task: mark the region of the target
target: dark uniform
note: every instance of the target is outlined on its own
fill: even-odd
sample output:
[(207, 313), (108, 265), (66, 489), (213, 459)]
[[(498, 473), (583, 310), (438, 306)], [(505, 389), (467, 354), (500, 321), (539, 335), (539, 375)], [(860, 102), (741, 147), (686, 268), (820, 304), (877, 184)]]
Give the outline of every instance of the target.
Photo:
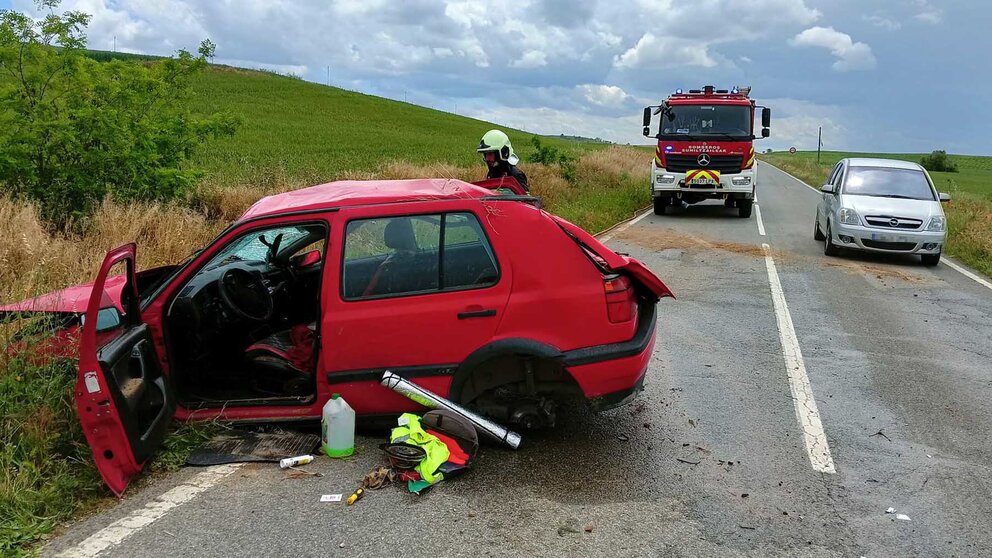
[(489, 167), (487, 178), (490, 179), (508, 177), (514, 178), (525, 190), (529, 192), (529, 186), (527, 178), (524, 172), (515, 165), (513, 165), (506, 161), (499, 161)]

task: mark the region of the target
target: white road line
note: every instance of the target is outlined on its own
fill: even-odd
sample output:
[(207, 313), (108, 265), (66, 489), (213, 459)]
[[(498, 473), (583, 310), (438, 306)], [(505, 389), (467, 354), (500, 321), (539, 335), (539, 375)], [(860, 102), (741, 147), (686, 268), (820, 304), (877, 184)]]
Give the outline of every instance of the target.
[(990, 282), (973, 273), (967, 269), (951, 261), (942, 258), (941, 262), (969, 278), (986, 287), (992, 290), (992, 282)]
[(157, 497), (142, 508), (102, 529), (75, 546), (60, 553), (59, 557), (84, 558), (91, 558), (120, 543), (138, 531), (162, 517), (171, 510), (189, 501), (218, 483), (241, 466), (241, 463), (211, 467), (199, 473), (186, 483), (175, 487)]
[(642, 214), (638, 216), (606, 235), (600, 238), (600, 242), (605, 243), (612, 239), (615, 235), (620, 234), (652, 213), (654, 209), (648, 209)]
[(766, 234), (761, 216), (760, 207), (755, 203), (754, 209), (756, 216), (756, 221), (759, 233), (762, 236), (766, 236)]
[(768, 244), (763, 244), (768, 275), (781, 343), (796, 413), (804, 437), (808, 455), (813, 469), (820, 472), (832, 474), (836, 472), (805, 366), (800, 347), (773, 258)]

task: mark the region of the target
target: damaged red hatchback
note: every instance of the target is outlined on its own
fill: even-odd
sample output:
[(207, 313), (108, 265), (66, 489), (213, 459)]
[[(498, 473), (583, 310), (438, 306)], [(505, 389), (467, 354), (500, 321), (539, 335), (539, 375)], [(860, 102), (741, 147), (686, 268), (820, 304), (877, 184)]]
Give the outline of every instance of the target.
[[(76, 407), (99, 469), (110, 488), (119, 495), (161, 442), (172, 418), (253, 421), (317, 419), (332, 393), (340, 393), (359, 415), (390, 415), (418, 409), (416, 404), (377, 383), (386, 369), (505, 423), (533, 427), (554, 424), (556, 399), (581, 396), (597, 411), (630, 401), (642, 385), (655, 340), (656, 302), (672, 292), (651, 272), (634, 259), (613, 252), (583, 230), (540, 209), (534, 199), (518, 193), (497, 193), (490, 183), (426, 180), (337, 182), (263, 198), (211, 243), (182, 264), (136, 273), (134, 243), (110, 251), (93, 283), (1, 308), (0, 312), (54, 312), (66, 317), (66, 328), (81, 328)], [(47, 349), (59, 355), (73, 352), (71, 335), (57, 335)]]

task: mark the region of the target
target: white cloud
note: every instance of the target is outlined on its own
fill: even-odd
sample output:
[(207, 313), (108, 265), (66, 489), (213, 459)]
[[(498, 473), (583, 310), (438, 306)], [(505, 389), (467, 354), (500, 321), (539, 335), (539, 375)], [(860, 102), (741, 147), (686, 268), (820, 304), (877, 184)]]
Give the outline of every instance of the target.
[(597, 105), (611, 107), (618, 107), (623, 106), (630, 96), (621, 88), (617, 86), (588, 84), (578, 85), (577, 88), (587, 101)]
[[(614, 117), (582, 114), (545, 107), (529, 108), (492, 107), (467, 111), (465, 115), (506, 126), (522, 129), (540, 134), (557, 135), (561, 134), (600, 138), (620, 143), (644, 144), (650, 141), (640, 135), (640, 114), (633, 114), (619, 118)], [(650, 165), (649, 156), (644, 164)]]
[(808, 46), (826, 48), (838, 59), (832, 66), (834, 70), (841, 72), (874, 68), (876, 64), (876, 60), (870, 48), (866, 43), (853, 41), (850, 35), (838, 31), (831, 27), (823, 27), (817, 26), (805, 30), (794, 37), (791, 41), (792, 45), (801, 47)]
[(545, 52), (534, 50), (528, 50), (518, 59), (513, 61), (508, 65), (511, 67), (525, 69), (532, 69), (542, 67), (547, 65), (547, 56)]
[(935, 7), (930, 4), (929, 0), (916, 0), (915, 4), (921, 11), (914, 16), (916, 20), (935, 25), (941, 23), (943, 19), (943, 10)]
[(740, 58), (739, 56), (739, 61), (748, 64), (752, 63), (754, 61), (749, 57), (745, 56), (741, 56)]
[(876, 27), (878, 27), (890, 31), (894, 31), (900, 29), (902, 25), (897, 21), (878, 15), (872, 15), (870, 16), (863, 16), (862, 19)]
[(840, 107), (832, 105), (822, 105), (803, 100), (787, 98), (762, 99), (761, 104), (772, 107), (773, 115), (770, 138), (754, 145), (757, 150), (762, 151), (768, 148), (781, 150), (794, 146), (801, 150), (815, 150), (819, 129), (822, 128), (824, 145), (828, 148), (839, 148), (850, 145), (851, 135), (842, 123), (849, 112)]
[(716, 65), (716, 61), (709, 55), (707, 43), (675, 38), (670, 36), (658, 37), (649, 31), (643, 35), (635, 46), (614, 58), (614, 67), (620, 69), (659, 69), (683, 66), (691, 66), (712, 67)]

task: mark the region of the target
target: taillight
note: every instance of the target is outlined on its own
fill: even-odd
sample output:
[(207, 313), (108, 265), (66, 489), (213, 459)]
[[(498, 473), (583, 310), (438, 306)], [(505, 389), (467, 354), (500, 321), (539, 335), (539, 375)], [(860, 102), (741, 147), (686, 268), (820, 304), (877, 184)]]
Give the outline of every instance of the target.
[(604, 277), (604, 288), (609, 321), (613, 323), (622, 323), (632, 320), (636, 313), (637, 304), (635, 294), (629, 279), (621, 275), (613, 274)]

